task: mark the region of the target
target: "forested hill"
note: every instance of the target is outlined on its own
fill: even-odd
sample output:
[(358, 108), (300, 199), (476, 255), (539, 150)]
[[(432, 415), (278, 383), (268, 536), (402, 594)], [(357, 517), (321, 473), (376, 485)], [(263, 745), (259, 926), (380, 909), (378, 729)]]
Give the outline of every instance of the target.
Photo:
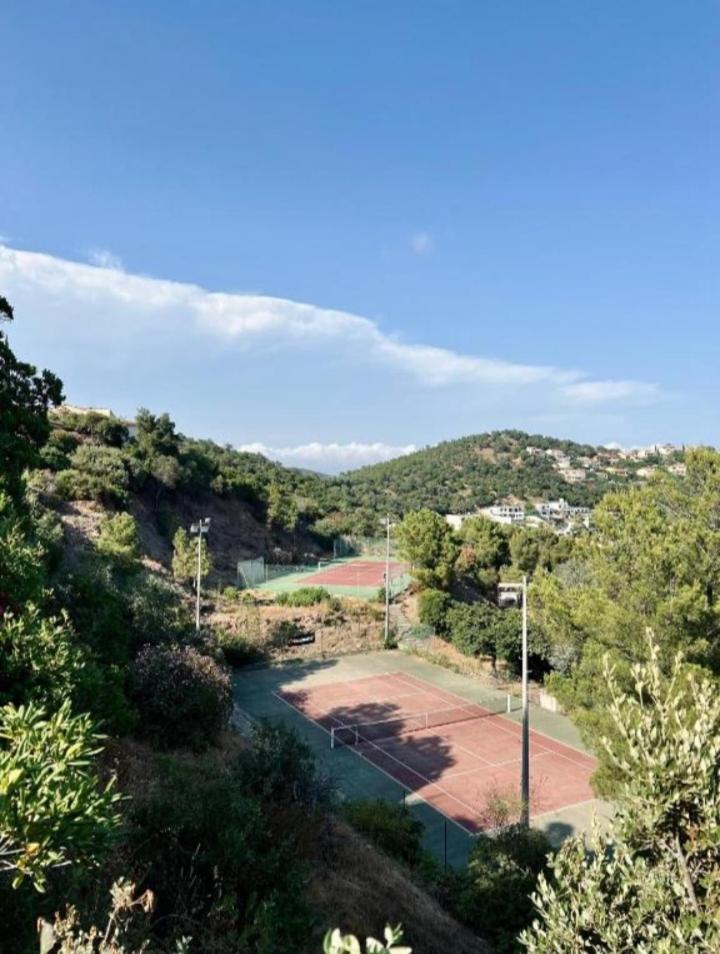
[(377, 510), (384, 507), (404, 512), (425, 506), (446, 513), (471, 511), (511, 496), (527, 501), (563, 497), (573, 504), (593, 506), (606, 491), (644, 477), (654, 467), (667, 465), (682, 454), (646, 454), (628, 458), (614, 450), (510, 430), (479, 434), (441, 443), (400, 458), (355, 470), (343, 476), (350, 486), (350, 497), (364, 502), (364, 506)]

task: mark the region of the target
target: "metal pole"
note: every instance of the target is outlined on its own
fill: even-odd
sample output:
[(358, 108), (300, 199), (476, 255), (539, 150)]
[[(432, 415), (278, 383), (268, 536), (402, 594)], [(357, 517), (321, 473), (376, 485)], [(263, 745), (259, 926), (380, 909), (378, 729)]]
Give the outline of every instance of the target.
[(200, 632), (200, 619), (201, 597), (201, 568), (202, 526), (200, 523), (198, 530), (197, 569), (196, 592), (196, 631)]
[(527, 576), (524, 576), (522, 586), (522, 725), (522, 756), (521, 779), (521, 803), (522, 807), (521, 822), (525, 827), (529, 827), (530, 797), (529, 774), (529, 721), (528, 686), (528, 619), (527, 596)]
[(384, 633), (385, 646), (389, 646), (389, 623), (390, 601), (390, 516), (387, 514), (386, 523), (386, 550), (385, 573), (385, 610)]

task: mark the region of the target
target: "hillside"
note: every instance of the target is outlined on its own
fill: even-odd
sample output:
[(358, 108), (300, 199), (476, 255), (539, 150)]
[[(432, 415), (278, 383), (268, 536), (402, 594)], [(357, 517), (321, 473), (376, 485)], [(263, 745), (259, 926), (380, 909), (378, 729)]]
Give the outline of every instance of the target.
[(514, 430), (484, 433), (444, 442), (400, 458), (355, 470), (344, 475), (349, 499), (362, 500), (365, 507), (381, 512), (383, 508), (402, 513), (425, 507), (445, 513), (463, 513), (496, 503), (511, 496), (528, 502), (564, 497), (570, 504), (592, 506), (608, 491), (648, 478), (654, 470), (677, 466), (683, 453), (667, 446), (631, 452), (577, 443)]

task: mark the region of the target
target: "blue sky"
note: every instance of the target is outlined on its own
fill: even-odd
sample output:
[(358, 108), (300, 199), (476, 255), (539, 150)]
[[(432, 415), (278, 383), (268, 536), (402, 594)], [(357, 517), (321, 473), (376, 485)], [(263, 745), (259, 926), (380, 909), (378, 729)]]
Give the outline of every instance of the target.
[(294, 463), (337, 469), (462, 434), (509, 426), (597, 442), (717, 442), (720, 215), (720, 8), (716, 2), (454, 0), (154, 3), (5, 3), (1, 9), (3, 149), (0, 153), (0, 289), (17, 307), (12, 343), (24, 356), (61, 373), (69, 400), (131, 414), (139, 404), (170, 412), (184, 433), (259, 447)]

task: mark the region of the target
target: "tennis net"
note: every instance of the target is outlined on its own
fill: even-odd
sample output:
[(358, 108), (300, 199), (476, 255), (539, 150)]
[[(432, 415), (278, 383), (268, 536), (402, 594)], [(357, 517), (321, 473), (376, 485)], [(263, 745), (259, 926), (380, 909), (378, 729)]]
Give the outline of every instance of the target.
[(487, 699), (480, 703), (470, 703), (429, 711), (399, 715), (395, 718), (368, 722), (350, 723), (332, 727), (330, 731), (331, 739), (331, 748), (360, 745), (364, 743), (374, 743), (424, 730), (431, 729), (483, 718), (489, 716), (512, 711), (512, 695), (501, 695)]

